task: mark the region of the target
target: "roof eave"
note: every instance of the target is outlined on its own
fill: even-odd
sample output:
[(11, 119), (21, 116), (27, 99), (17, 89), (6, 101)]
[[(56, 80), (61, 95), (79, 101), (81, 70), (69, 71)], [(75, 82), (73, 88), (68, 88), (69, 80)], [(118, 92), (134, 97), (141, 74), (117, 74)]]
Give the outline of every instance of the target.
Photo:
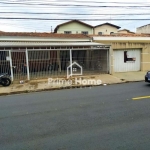
[(122, 41), (140, 41), (138, 42), (143, 41), (150, 41), (150, 37), (129, 37), (131, 36), (123, 37), (118, 37), (120, 36), (116, 37), (102, 37), (104, 36), (98, 37), (96, 36), (92, 38), (94, 39), (92, 40), (97, 41), (119, 41), (117, 42)]
[(0, 41), (28, 41), (43, 42), (52, 42), (56, 41), (54, 42), (60, 41), (64, 41), (62, 42), (67, 41), (65, 42), (69, 41), (67, 42), (74, 41), (91, 41), (92, 38), (89, 37), (85, 38), (58, 38), (44, 37), (38, 37), (24, 36), (0, 36)]

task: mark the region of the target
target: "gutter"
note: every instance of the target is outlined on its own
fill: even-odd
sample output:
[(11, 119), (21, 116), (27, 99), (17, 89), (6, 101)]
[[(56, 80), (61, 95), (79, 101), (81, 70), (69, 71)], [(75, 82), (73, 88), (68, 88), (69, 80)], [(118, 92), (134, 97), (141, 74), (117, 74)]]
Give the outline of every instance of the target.
[(93, 40), (96, 41), (100, 41), (98, 40), (103, 41), (130, 41), (128, 42), (133, 41), (150, 41), (150, 37), (118, 37), (120, 36), (116, 37), (110, 37), (106, 36), (108, 37), (101, 36), (101, 37), (96, 36), (94, 37), (93, 35)]
[(55, 42), (53, 41), (58, 42), (75, 42), (79, 41), (81, 42), (85, 41), (83, 42), (88, 42), (92, 40), (89, 38), (56, 38), (40, 37), (29, 37), (25, 36), (27, 37), (19, 36), (15, 37), (17, 36), (8, 36), (10, 37), (6, 36), (0, 36), (0, 41), (6, 41), (10, 42), (8, 41), (19, 42)]

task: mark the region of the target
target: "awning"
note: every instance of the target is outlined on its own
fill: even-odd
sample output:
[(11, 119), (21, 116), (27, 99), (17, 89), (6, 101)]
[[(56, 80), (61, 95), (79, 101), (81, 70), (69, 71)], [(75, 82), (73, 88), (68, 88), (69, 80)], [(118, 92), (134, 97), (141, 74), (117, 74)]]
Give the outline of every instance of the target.
[[(42, 47), (40, 48), (44, 50), (47, 49), (59, 50), (58, 49), (62, 50), (67, 49), (67, 50), (70, 49), (109, 49), (110, 47), (110, 45), (106, 45), (101, 43), (91, 42), (9, 42), (5, 41), (7, 42), (0, 42), (0, 47), (25, 47), (30, 50), (34, 50), (30, 48), (32, 47), (36, 47), (34, 48), (35, 50), (37, 46), (38, 47)], [(43, 47), (48, 47), (44, 49), (43, 48)]]

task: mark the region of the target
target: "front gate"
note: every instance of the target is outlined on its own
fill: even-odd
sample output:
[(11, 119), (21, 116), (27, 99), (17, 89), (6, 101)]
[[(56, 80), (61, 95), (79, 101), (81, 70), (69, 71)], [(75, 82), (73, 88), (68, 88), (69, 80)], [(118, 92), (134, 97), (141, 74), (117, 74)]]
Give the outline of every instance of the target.
[(0, 53), (0, 73), (9, 73), (7, 74), (11, 75), (10, 63), (9, 59), (10, 61), (9, 57), (10, 59), (9, 55), (9, 51), (1, 50)]
[(11, 79), (12, 81), (17, 80), (26, 80), (28, 76), (27, 77), (28, 73), (28, 67), (27, 69), (28, 63), (27, 59), (26, 54), (27, 56), (26, 51), (22, 51), (6, 50), (0, 50), (0, 73), (6, 73), (11, 76)]
[(10, 56), (11, 60), (10, 58), (11, 62), (10, 64), (11, 66), (13, 79), (16, 80), (26, 80), (27, 78), (27, 67), (26, 52), (24, 51), (13, 51), (15, 50), (11, 51), (10, 55), (12, 56)]

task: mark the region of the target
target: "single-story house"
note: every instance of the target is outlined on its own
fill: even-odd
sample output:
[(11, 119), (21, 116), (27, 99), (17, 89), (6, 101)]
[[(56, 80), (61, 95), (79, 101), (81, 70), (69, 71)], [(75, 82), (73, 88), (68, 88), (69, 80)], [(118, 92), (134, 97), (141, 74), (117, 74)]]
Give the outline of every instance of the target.
[(86, 35), (82, 34), (66, 34), (44, 33), (25, 33), (1, 32), (0, 35), (0, 73), (8, 72), (12, 76), (12, 80), (20, 79), (24, 76), (28, 78), (28, 80), (42, 77), (59, 76), (66, 76), (67, 72), (67, 68), (70, 62), (76, 62), (83, 67), (83, 74), (107, 73), (109, 73), (109, 55), (110, 45), (92, 42), (92, 38)]

